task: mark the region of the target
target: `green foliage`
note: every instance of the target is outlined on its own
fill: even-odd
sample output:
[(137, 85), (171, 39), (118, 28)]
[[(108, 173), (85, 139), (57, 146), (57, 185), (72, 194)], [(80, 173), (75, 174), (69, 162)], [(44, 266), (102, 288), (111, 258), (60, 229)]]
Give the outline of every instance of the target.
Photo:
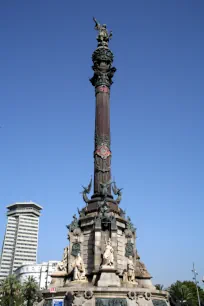
[[(195, 283), (192, 281), (184, 281), (183, 284), (187, 286), (191, 291), (193, 295), (195, 302), (196, 300), (195, 306), (197, 306), (198, 305), (197, 290)], [(201, 304), (204, 305), (204, 291), (199, 285), (198, 288)]]
[(37, 284), (34, 278), (32, 277), (28, 277), (27, 281), (22, 285), (20, 283), (16, 278), (14, 275), (10, 275), (4, 280), (0, 283), (0, 306), (20, 306), (24, 305), (28, 306), (32, 306), (35, 301), (40, 301), (41, 299), (41, 295)]
[[(183, 306), (181, 305), (190, 306), (198, 306), (197, 290), (196, 287), (195, 283), (191, 281), (186, 281), (182, 282), (178, 281), (177, 282), (171, 285), (168, 289), (170, 296), (170, 301), (173, 306)], [(204, 292), (199, 286), (199, 292), (201, 303), (201, 305), (204, 305)]]
[(23, 304), (22, 288), (20, 283), (16, 278), (14, 275), (11, 275), (1, 282), (0, 287), (0, 305), (3, 306), (22, 306)]
[(35, 280), (32, 276), (29, 276), (27, 280), (23, 285), (22, 289), (23, 295), (24, 298), (27, 303), (27, 306), (32, 306), (35, 300), (36, 301), (38, 297), (38, 290), (39, 292), (38, 286)]

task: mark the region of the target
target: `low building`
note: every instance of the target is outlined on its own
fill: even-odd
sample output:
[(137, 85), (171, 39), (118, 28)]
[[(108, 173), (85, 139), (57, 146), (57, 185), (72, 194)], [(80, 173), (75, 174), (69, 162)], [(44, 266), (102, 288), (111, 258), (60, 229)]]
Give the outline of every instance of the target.
[(19, 281), (22, 283), (26, 281), (27, 280), (29, 276), (33, 276), (39, 286), (40, 289), (47, 289), (51, 281), (51, 276), (50, 276), (56, 269), (59, 261), (47, 261), (49, 262), (44, 262), (39, 264), (27, 263), (22, 265), (14, 271), (14, 273)]

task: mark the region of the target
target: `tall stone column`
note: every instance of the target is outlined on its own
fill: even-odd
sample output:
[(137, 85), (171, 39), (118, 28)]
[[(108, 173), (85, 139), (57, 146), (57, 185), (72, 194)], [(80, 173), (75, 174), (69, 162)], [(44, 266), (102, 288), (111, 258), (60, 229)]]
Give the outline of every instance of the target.
[[(108, 47), (108, 44), (110, 36), (108, 33), (105, 25), (101, 26), (96, 21), (96, 29), (99, 30), (99, 34), (97, 38), (98, 42), (98, 48), (94, 51), (92, 56), (93, 64), (92, 68), (94, 72), (94, 76), (90, 80), (92, 84), (95, 88), (96, 104), (95, 123), (95, 138), (94, 161), (94, 194), (92, 198), (100, 196), (101, 190), (100, 183), (107, 184), (111, 179), (111, 161), (110, 138), (110, 88), (112, 84), (112, 78), (117, 68), (112, 67), (113, 58), (113, 54)], [(108, 189), (108, 196), (111, 197), (111, 187), (109, 184)]]

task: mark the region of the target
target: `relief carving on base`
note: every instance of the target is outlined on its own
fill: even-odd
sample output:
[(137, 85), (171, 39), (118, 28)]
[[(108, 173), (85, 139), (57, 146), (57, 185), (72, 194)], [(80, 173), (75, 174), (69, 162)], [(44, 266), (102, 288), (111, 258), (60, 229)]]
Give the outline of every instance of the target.
[(125, 248), (125, 256), (129, 258), (130, 256), (134, 256), (134, 244), (130, 241), (132, 240), (128, 240)]
[(135, 300), (136, 298), (136, 293), (133, 291), (129, 291), (128, 294), (127, 294), (129, 299), (131, 300)]
[(127, 301), (126, 299), (120, 298), (96, 298), (96, 306), (128, 306)]
[(138, 291), (136, 300), (139, 306), (147, 306), (147, 305), (151, 306), (153, 305), (151, 299), (151, 293), (149, 292), (139, 292)]
[(90, 290), (88, 290), (84, 292), (84, 295), (85, 299), (89, 299), (88, 300), (92, 299), (93, 295), (93, 292)]
[(75, 292), (73, 302), (73, 304), (71, 305), (78, 306), (84, 305), (85, 301), (85, 299), (83, 295), (82, 296), (81, 292)]
[(91, 300), (93, 296), (93, 292), (90, 290), (88, 290), (84, 292), (84, 295), (82, 291), (78, 291), (74, 293), (73, 300), (73, 304), (70, 305), (79, 306), (83, 305), (85, 306), (89, 306), (93, 305), (92, 300)]

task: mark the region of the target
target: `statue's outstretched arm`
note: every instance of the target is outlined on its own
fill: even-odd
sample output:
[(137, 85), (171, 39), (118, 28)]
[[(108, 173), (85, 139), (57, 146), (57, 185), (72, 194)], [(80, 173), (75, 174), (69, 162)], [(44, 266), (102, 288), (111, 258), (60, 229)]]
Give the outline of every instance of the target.
[(95, 29), (99, 30), (100, 29), (100, 25), (94, 16), (93, 19), (95, 23)]

